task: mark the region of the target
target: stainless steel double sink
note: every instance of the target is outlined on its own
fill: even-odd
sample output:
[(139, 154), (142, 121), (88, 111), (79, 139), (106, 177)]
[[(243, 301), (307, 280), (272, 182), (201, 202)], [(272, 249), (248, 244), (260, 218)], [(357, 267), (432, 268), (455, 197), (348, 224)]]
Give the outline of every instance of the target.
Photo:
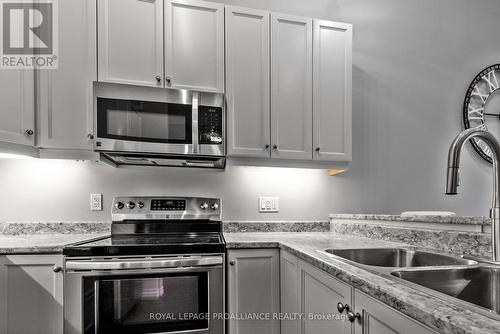
[(368, 268), (383, 274), (389, 274), (422, 287), (428, 288), (458, 299), (481, 307), (500, 315), (500, 266), (481, 264), (475, 261), (458, 257), (404, 248), (373, 248), (371, 249), (328, 249), (323, 252), (337, 256), (361, 266)]

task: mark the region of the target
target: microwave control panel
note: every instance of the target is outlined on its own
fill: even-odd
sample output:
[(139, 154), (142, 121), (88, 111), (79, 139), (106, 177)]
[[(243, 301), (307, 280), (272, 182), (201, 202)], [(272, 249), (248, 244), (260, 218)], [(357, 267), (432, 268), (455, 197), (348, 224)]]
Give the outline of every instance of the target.
[(219, 145), (223, 145), (223, 112), (222, 108), (218, 107), (204, 106), (199, 106), (199, 112), (198, 116), (199, 126), (199, 144)]

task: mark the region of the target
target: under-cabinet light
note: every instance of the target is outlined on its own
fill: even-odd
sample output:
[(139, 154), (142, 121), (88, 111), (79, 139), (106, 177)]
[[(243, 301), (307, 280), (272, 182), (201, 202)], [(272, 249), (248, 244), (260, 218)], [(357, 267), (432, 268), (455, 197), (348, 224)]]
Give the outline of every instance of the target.
[(6, 153), (0, 153), (0, 159), (15, 159), (19, 160), (24, 159), (33, 159), (34, 157), (27, 155), (18, 154)]
[(332, 176), (340, 174), (346, 171), (343, 169), (329, 169), (328, 172), (329, 175)]

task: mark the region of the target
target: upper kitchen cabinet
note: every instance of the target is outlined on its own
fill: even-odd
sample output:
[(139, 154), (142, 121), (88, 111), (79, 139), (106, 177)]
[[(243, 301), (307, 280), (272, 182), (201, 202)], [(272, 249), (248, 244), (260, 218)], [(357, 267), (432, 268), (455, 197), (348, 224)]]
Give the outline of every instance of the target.
[(212, 2), (193, 0), (166, 0), (165, 5), (165, 59), (166, 87), (212, 92), (224, 92), (224, 5)]
[(327, 167), (331, 161), (346, 165), (352, 158), (351, 102), (352, 96), (352, 25), (348, 24), (280, 14), (250, 9), (226, 6), (226, 94), (228, 105), (228, 155), (237, 158), (255, 158), (238, 160), (247, 163), (283, 166), (292, 163), (303, 166), (316, 166)]
[(226, 6), (225, 16), (226, 44), (226, 94), (228, 110), (227, 115), (227, 128), (228, 154), (232, 156), (261, 157), (270, 157), (270, 26), (270, 16), (269, 12), (259, 10)]
[(96, 37), (95, 0), (64, 0), (59, 3), (59, 68), (54, 70), (42, 70), (38, 72), (37, 87), (37, 106), (38, 118), (37, 145), (40, 149), (40, 154), (43, 158), (46, 149), (59, 150), (85, 150), (90, 151), (92, 147), (92, 82), (96, 80), (96, 60), (95, 49)]
[(314, 20), (313, 25), (313, 134), (314, 160), (331, 161), (350, 161), (352, 154), (351, 124), (352, 74), (352, 25), (348, 24), (319, 20)]
[(312, 43), (312, 19), (308, 18), (272, 13), (271, 18), (271, 135), (272, 157), (278, 158), (312, 160)]
[(0, 146), (3, 151), (28, 153), (33, 152), (35, 128), (35, 96), (34, 91), (35, 87), (34, 80), (34, 70), (11, 69), (13, 70), (2, 70), (0, 77), (0, 101), (2, 101), (0, 109), (0, 117), (2, 120), (0, 123)]
[(164, 87), (163, 68), (163, 0), (97, 0), (98, 52), (98, 81), (147, 86)]

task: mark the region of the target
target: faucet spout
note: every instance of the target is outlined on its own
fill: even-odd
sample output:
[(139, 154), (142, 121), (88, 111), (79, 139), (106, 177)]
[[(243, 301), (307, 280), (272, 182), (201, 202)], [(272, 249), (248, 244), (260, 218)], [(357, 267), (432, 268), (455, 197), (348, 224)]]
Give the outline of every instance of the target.
[(465, 143), (473, 138), (481, 139), (491, 150), (493, 163), (493, 190), (492, 207), (490, 211), (490, 215), (492, 226), (492, 259), (496, 262), (500, 262), (500, 209), (499, 205), (500, 193), (499, 180), (500, 182), (500, 145), (496, 138), (488, 131), (478, 128), (472, 128), (464, 131), (457, 136), (450, 146), (448, 157), (448, 163), (446, 183), (446, 195), (454, 195), (458, 194), (460, 157), (462, 149)]

